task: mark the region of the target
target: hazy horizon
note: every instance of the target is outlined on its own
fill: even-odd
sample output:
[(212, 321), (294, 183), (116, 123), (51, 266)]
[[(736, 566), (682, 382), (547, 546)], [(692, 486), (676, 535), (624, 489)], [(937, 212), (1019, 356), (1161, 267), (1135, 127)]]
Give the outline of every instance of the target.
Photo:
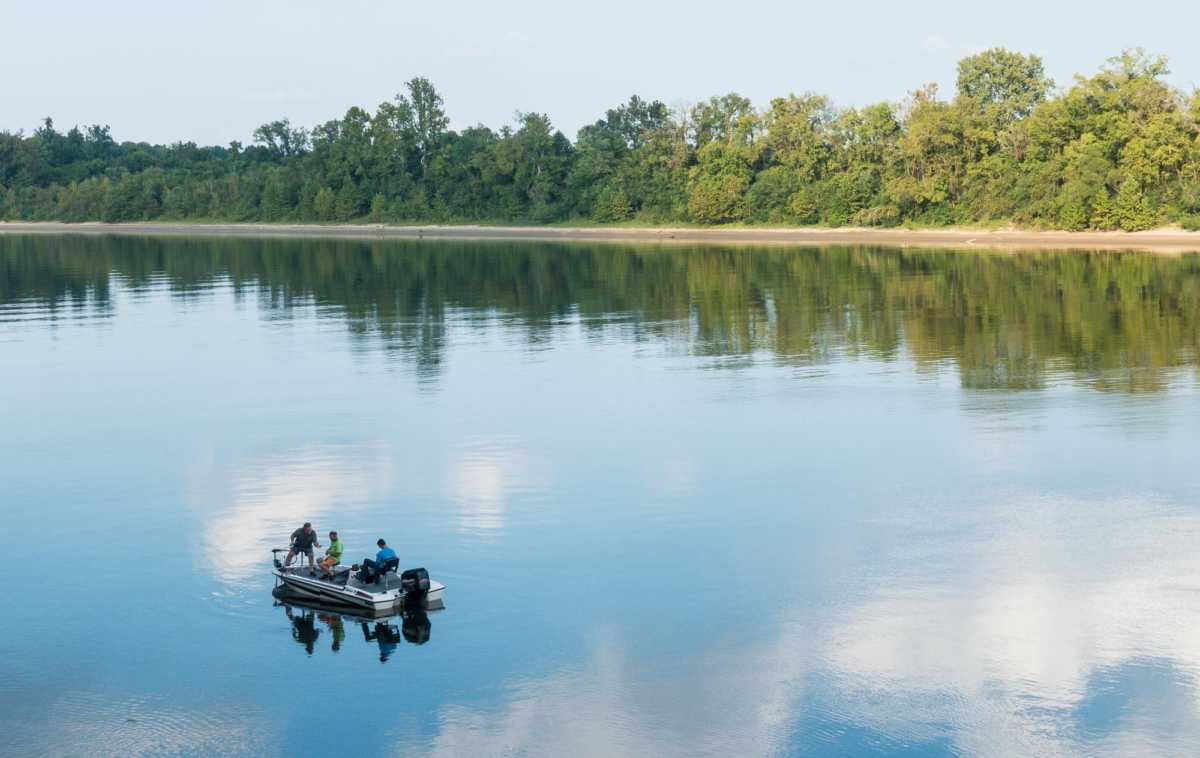
[(645, 6), (622, 0), (598, 12), (534, 0), (498, 7), (470, 0), (450, 14), (435, 8), (381, 8), (355, 1), (334, 9), (313, 3), (264, 3), (249, 11), (227, 0), (181, 9), (128, 0), (101, 7), (75, 3), (13, 6), (4, 11), (16, 33), (7, 43), (6, 63), (22, 72), (9, 86), (0, 115), (0, 130), (31, 131), (48, 115), (62, 128), (93, 123), (108, 124), (117, 141), (248, 143), (256, 126), (281, 117), (306, 128), (340, 116), (351, 106), (373, 108), (394, 96), (411, 76), (427, 76), (443, 94), (453, 129), (480, 123), (496, 128), (512, 122), (515, 110), (546, 113), (567, 136), (634, 94), (676, 106), (735, 90), (760, 106), (787, 92), (819, 91), (843, 106), (898, 99), (930, 80), (951, 94), (959, 58), (995, 45), (1039, 55), (1058, 85), (1069, 85), (1075, 74), (1090, 74), (1124, 48), (1141, 47), (1171, 59), (1171, 83), (1186, 90), (1200, 79), (1200, 52), (1191, 44), (1188, 20), (1200, 20), (1200, 10), (1180, 2), (1148, 2), (1137, 15), (1114, 25), (1115, 3), (1066, 3), (1046, 8), (1027, 0), (1009, 4), (998, 17), (943, 1), (901, 8), (870, 0), (853, 10), (755, 0), (734, 12), (716, 5)]

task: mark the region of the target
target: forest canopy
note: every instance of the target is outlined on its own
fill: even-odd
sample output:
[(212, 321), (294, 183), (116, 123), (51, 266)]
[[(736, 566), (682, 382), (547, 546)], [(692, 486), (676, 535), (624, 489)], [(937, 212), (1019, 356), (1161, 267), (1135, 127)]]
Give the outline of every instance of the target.
[(1183, 94), (1166, 83), (1167, 61), (1136, 49), (1111, 59), (1096, 73), (1060, 88), (1046, 76), (1041, 58), (996, 48), (962, 59), (953, 96), (944, 97), (935, 83), (916, 88), (904, 102), (842, 108), (813, 92), (776, 98), (762, 108), (734, 92), (679, 109), (635, 96), (579, 130), (573, 142), (542, 113), (519, 113), (513, 126), (450, 129), (443, 99), (429, 80), (414, 77), (396, 97), (369, 110), (353, 106), (342, 118), (304, 129), (283, 118), (254, 129), (251, 143), (203, 147), (187, 141), (164, 145), (115, 141), (108, 126), (95, 125), (60, 131), (49, 117), (31, 133), (0, 131), (0, 218), (11, 220), (112, 221), (182, 220), (410, 223), (517, 223), (602, 222), (887, 226), (1004, 223), (1063, 229), (1145, 229), (1172, 222), (1200, 229), (1200, 93)]

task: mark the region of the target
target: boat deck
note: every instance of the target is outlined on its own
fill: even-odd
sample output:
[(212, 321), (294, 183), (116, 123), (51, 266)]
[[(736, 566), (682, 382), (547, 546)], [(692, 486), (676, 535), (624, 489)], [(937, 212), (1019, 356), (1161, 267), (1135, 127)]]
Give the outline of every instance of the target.
[[(399, 589), (401, 585), (400, 575), (391, 572), (371, 583), (364, 583), (353, 577), (348, 566), (337, 566), (335, 570), (333, 579), (326, 580), (329, 584), (341, 587), (348, 587), (374, 593), (381, 593)], [(321, 578), (321, 572), (317, 571), (313, 575), (307, 566), (302, 567), (292, 566), (282, 571), (286, 574), (307, 578)]]

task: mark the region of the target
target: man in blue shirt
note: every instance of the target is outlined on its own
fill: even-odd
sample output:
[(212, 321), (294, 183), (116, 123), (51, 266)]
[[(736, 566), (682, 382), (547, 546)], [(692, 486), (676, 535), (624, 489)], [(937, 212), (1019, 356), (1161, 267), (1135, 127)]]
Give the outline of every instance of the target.
[(380, 548), (374, 561), (382, 567), (387, 560), (397, 558), (397, 555), (394, 550), (387, 546), (385, 540), (381, 538), (377, 541), (377, 546)]
[(366, 559), (362, 562), (362, 568), (363, 572), (362, 581), (367, 582), (372, 582), (378, 576), (383, 574), (389, 560), (399, 558), (393, 549), (387, 546), (385, 540), (381, 538), (376, 542), (379, 549), (374, 560)]

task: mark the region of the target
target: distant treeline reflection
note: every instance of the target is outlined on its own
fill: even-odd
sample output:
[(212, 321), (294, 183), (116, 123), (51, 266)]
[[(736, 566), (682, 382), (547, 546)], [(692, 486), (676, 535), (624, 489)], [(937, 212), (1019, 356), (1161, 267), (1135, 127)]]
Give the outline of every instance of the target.
[(625, 340), (663, 343), (694, 355), (735, 358), (715, 364), (736, 366), (761, 357), (799, 365), (823, 363), (840, 354), (911, 360), (921, 370), (932, 370), (952, 360), (969, 388), (1038, 388), (1054, 373), (1066, 373), (1097, 388), (1147, 392), (1164, 388), (1169, 368), (1195, 367), (1200, 339), (1200, 256), (1158, 257), (1141, 254), (1053, 252), (1018, 254), (880, 249), (869, 247), (781, 248), (653, 247), (512, 243), (238, 239), (212, 240), (114, 237), (0, 237), (0, 305), (33, 300), (52, 315), (80, 308), (101, 313), (112, 307), (112, 279), (135, 291), (165, 286), (178, 298), (200, 297), (214, 285), (230, 286), (239, 298), (251, 292), (277, 317), (287, 317), (295, 306), (316, 305), (323, 313), (344, 319), (353, 333), (408, 356), (421, 376), (437, 378), (451, 324), (489, 330), (498, 320), (525, 333), (531, 344), (551, 344), (557, 332), (579, 323), (588, 334), (620, 333)]

